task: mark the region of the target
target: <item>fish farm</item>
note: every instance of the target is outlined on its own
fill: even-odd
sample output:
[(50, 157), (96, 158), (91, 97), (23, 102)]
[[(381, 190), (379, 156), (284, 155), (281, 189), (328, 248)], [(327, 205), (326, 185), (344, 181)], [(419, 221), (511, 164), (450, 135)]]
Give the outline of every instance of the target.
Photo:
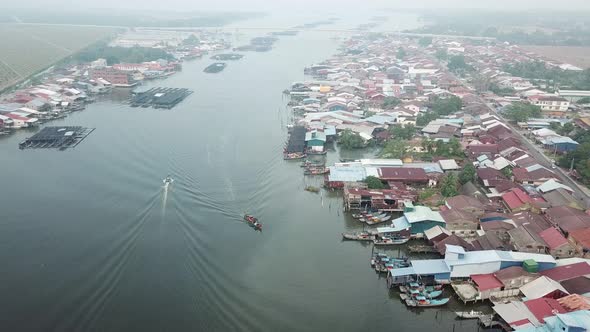
[(243, 56), (242, 54), (230, 53), (226, 54), (218, 54), (211, 57), (211, 59), (218, 60), (238, 60), (242, 58)]
[(188, 96), (194, 92), (185, 88), (165, 88), (159, 87), (150, 89), (144, 92), (136, 92), (132, 95), (130, 103), (132, 107), (142, 107), (147, 108), (147, 107), (171, 109), (186, 98)]
[(94, 128), (87, 128), (79, 126), (64, 126), (60, 127), (48, 126), (50, 127), (45, 127), (33, 136), (18, 144), (20, 149), (37, 148), (55, 148), (61, 150), (75, 147), (91, 133), (96, 129)]

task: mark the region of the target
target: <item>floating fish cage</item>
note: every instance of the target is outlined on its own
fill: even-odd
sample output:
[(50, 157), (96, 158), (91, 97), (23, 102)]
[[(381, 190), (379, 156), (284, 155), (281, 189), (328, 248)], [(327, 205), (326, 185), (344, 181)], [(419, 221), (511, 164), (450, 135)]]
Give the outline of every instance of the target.
[(165, 88), (159, 87), (157, 88), (153, 88), (144, 92), (137, 92), (132, 95), (130, 103), (132, 107), (147, 107), (171, 109), (194, 92), (185, 88)]
[(45, 127), (35, 135), (19, 143), (19, 149), (32, 149), (41, 148), (65, 150), (66, 149), (75, 147), (91, 133), (96, 129), (94, 128), (87, 128), (79, 126), (65, 126), (57, 127), (51, 126), (49, 127)]

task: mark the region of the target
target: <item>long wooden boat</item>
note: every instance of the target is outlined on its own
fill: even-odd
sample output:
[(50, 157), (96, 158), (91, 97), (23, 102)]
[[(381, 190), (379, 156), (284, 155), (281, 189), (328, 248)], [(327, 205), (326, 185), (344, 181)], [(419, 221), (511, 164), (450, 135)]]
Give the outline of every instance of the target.
[(433, 299), (438, 297), (442, 295), (444, 291), (440, 290), (435, 290), (429, 291), (425, 290), (421, 290), (411, 289), (413, 290), (409, 290), (409, 294), (414, 298), (418, 297), (419, 296), (423, 296), (429, 299)]
[(448, 303), (450, 299), (451, 298), (433, 299), (429, 299), (423, 296), (419, 296), (414, 299), (406, 299), (405, 301), (407, 306), (412, 307), (435, 307), (442, 306)]
[(363, 232), (358, 232), (342, 233), (342, 236), (344, 240), (367, 241), (374, 241), (375, 237), (375, 235), (370, 233), (366, 231), (361, 231)]
[(462, 319), (476, 319), (485, 314), (482, 313), (484, 312), (471, 310), (472, 311), (459, 311), (455, 312), (456, 316)]
[(285, 160), (297, 160), (306, 158), (306, 157), (305, 153), (284, 153), (283, 158)]
[(380, 246), (399, 245), (404, 244), (408, 242), (410, 237), (406, 238), (392, 238), (384, 237), (379, 239), (375, 238), (373, 242), (375, 246)]

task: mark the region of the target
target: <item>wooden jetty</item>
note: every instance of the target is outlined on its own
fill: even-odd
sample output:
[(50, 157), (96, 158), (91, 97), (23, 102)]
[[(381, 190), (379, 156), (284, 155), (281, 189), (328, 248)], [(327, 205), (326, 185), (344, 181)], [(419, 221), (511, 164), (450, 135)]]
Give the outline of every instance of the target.
[(156, 87), (143, 92), (134, 92), (129, 103), (133, 107), (149, 107), (170, 109), (182, 101), (188, 96), (194, 92), (185, 88), (166, 88)]
[(414, 253), (438, 253), (438, 252), (435, 247), (428, 245), (423, 245), (420, 244), (416, 245), (408, 245), (407, 248), (409, 252)]

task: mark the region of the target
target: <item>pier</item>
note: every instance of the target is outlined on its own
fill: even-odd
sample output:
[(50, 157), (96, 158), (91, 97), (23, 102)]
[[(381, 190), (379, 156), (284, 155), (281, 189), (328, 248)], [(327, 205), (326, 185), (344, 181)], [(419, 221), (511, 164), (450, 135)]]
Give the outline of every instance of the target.
[(86, 128), (79, 126), (73, 126), (55, 127), (51, 126), (44, 128), (32, 137), (28, 138), (19, 144), (19, 149), (53, 148), (61, 150), (75, 147), (91, 133), (96, 129), (94, 128)]
[(130, 103), (132, 107), (149, 107), (171, 109), (194, 92), (184, 88), (163, 88), (159, 87), (157, 88), (153, 88), (144, 92), (136, 92), (131, 98)]

